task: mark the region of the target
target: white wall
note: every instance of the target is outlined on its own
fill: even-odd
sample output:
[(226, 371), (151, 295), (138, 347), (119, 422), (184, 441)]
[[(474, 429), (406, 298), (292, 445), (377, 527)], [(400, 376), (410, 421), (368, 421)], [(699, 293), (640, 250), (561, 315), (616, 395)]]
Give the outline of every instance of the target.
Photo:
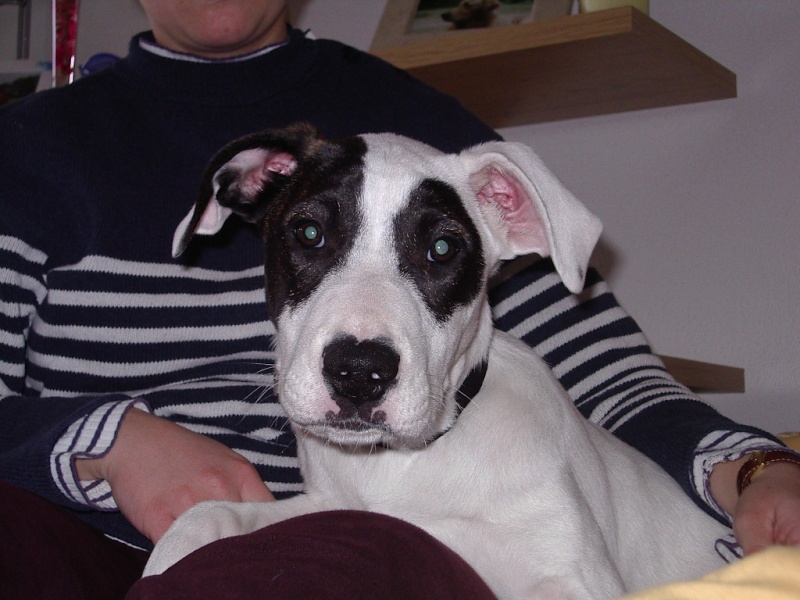
[(747, 394), (706, 396), (722, 413), (777, 431), (800, 430), (800, 371), (798, 365), (800, 338), (800, 191), (800, 35), (800, 3), (784, 0), (753, 2), (742, 0), (651, 0), (651, 16), (738, 74), (737, 99), (507, 130), (506, 137), (532, 143), (578, 196), (588, 201), (606, 223), (604, 239), (617, 258), (608, 274), (623, 305), (638, 319), (658, 352), (742, 366), (746, 371)]
[[(11, 81), (17, 77), (11, 74), (23, 72), (36, 72), (43, 71), (52, 59), (51, 30), (52, 12), (49, 0), (32, 0), (30, 14), (31, 30), (37, 33), (29, 39), (28, 50), (28, 59), (21, 65), (17, 57), (20, 8), (16, 5), (8, 4), (0, 5), (0, 77), (5, 81)], [(9, 73), (7, 77), (3, 77), (3, 73)], [(51, 84), (48, 78), (47, 85)]]
[[(748, 393), (705, 396), (723, 413), (777, 432), (800, 429), (800, 369), (798, 364), (800, 281), (800, 93), (800, 3), (790, 0), (650, 0), (652, 17), (738, 74), (737, 99), (502, 130), (506, 138), (531, 144), (570, 188), (603, 218), (606, 227), (602, 243), (603, 270), (624, 306), (638, 319), (657, 352), (745, 367)], [(367, 50), (383, 8), (383, 0), (293, 0), (296, 25), (312, 28), (318, 37), (331, 37)], [(79, 63), (96, 51), (124, 53), (129, 35), (146, 26), (135, 0), (82, 0), (78, 47)]]

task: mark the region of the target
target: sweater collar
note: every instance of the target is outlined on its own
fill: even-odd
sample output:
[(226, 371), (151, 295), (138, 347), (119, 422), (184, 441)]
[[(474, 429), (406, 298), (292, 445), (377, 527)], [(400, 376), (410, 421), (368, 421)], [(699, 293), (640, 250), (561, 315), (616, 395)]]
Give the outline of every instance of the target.
[(243, 55), (222, 59), (213, 59), (176, 51), (167, 48), (158, 44), (152, 37), (143, 35), (138, 37), (139, 46), (143, 49), (154, 54), (167, 58), (189, 62), (210, 64), (217, 63), (226, 63), (239, 62), (253, 59), (265, 54), (288, 43), (288, 40), (280, 43), (270, 45), (260, 49)]
[(191, 55), (180, 55), (163, 49), (157, 45), (151, 32), (140, 33), (130, 41), (128, 56), (117, 64), (118, 70), (126, 84), (137, 87), (137, 92), (149, 94), (168, 101), (196, 104), (232, 105), (245, 104), (265, 99), (283, 92), (308, 73), (316, 58), (316, 46), (302, 31), (290, 28), (288, 41), (274, 47), (266, 48), (235, 60), (190, 60)]

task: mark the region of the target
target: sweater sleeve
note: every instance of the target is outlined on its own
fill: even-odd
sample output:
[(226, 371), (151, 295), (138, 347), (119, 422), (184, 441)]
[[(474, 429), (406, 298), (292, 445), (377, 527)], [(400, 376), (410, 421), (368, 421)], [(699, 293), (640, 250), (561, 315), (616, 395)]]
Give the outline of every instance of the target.
[(584, 291), (578, 295), (572, 294), (563, 286), (550, 260), (542, 260), (532, 264), (510, 263), (500, 275), (489, 295), (497, 325), (531, 345), (553, 370), (582, 414), (642, 452), (665, 469), (704, 510), (722, 522), (730, 519), (715, 502), (708, 488), (708, 474), (717, 461), (734, 459), (750, 451), (783, 447), (776, 438), (761, 430), (738, 424), (724, 417), (669, 375), (660, 359), (653, 354), (646, 338), (634, 320), (620, 306), (606, 283), (594, 268), (589, 271)]
[(100, 458), (110, 450), (117, 436), (121, 421), (131, 408), (151, 412), (148, 405), (143, 400), (134, 400), (105, 403), (92, 412), (72, 423), (54, 445), (50, 459), (51, 473), (60, 491), (68, 498), (75, 502), (97, 510), (119, 510), (109, 485), (106, 480), (79, 480), (74, 461), (79, 458)]
[(45, 266), (46, 254), (8, 233), (8, 227), (3, 226), (0, 236), (0, 362), (0, 478), (38, 494), (57, 503), (75, 508), (84, 508), (92, 503), (75, 480), (72, 467), (73, 458), (78, 455), (97, 456), (106, 451), (112, 442), (123, 414), (133, 400), (121, 394), (111, 394), (103, 396), (43, 397), (36, 391), (36, 382), (28, 378), (27, 370), (28, 358), (27, 337), (39, 305), (47, 296)]

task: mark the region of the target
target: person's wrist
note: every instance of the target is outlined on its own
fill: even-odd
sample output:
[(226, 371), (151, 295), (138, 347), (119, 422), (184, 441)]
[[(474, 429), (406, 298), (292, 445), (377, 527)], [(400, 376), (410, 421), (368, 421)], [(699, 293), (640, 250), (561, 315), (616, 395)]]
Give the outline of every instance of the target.
[(74, 463), (75, 471), (80, 481), (88, 481), (106, 479), (105, 475), (104, 462), (105, 456), (101, 457), (87, 457), (83, 458), (79, 457), (75, 459)]
[[(789, 450), (774, 450), (770, 451), (760, 451), (749, 454), (737, 473), (737, 492), (740, 496), (747, 487), (769, 469), (777, 465), (793, 465), (797, 468), (800, 468), (800, 456)], [(770, 471), (775, 473), (775, 468)]]
[(736, 482), (737, 474), (743, 465), (747, 460), (747, 456), (744, 456), (731, 461), (722, 460), (714, 465), (711, 472), (709, 482), (711, 492), (716, 502), (722, 510), (730, 516), (734, 515), (736, 505), (739, 497), (736, 488)]
[(123, 428), (129, 429), (136, 425), (137, 420), (145, 420), (155, 417), (145, 409), (134, 404), (126, 412), (120, 421), (115, 439), (109, 450), (100, 456), (84, 457), (75, 457), (74, 468), (79, 480), (83, 481), (102, 480), (109, 480), (108, 473), (112, 454), (117, 452), (121, 442), (124, 442)]

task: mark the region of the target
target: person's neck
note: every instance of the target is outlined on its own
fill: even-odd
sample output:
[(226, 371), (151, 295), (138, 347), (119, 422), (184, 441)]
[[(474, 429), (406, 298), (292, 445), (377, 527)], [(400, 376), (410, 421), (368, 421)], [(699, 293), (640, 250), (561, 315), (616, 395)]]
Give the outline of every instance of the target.
[(283, 26), (281, 35), (273, 35), (263, 36), (250, 42), (242, 43), (225, 47), (203, 47), (199, 46), (187, 47), (182, 47), (174, 44), (164, 43), (156, 37), (156, 42), (167, 50), (177, 54), (189, 55), (204, 60), (213, 61), (238, 59), (256, 54), (266, 49), (281, 45), (288, 40), (287, 27)]
[(250, 38), (242, 39), (234, 36), (231, 42), (226, 43), (221, 40), (202, 43), (192, 38), (183, 39), (171, 35), (166, 31), (153, 25), (153, 34), (158, 45), (168, 51), (177, 55), (184, 55), (207, 61), (221, 61), (234, 60), (258, 53), (267, 48), (278, 46), (288, 41), (288, 24), (285, 18), (278, 18), (262, 30), (257, 30)]

